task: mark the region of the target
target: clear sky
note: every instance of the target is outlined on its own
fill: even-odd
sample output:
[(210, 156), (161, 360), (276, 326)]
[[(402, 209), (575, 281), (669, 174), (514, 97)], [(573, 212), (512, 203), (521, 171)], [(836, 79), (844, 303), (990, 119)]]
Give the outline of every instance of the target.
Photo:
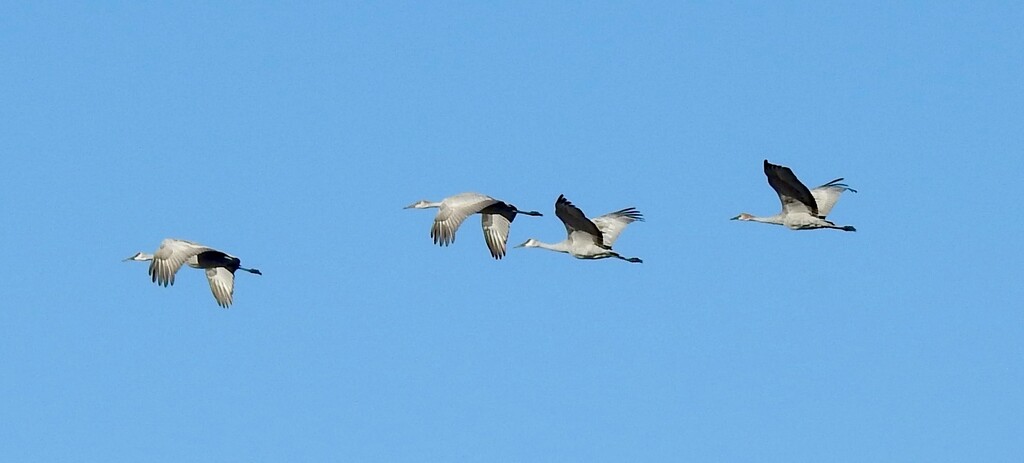
[[(768, 461), (1019, 461), (1024, 452), (1024, 318), (1019, 176), (1024, 172), (1024, 9), (1019, 2), (729, 2), (618, 4), (587, 2), (431, 3), (19, 2), (6, 4), (0, 19), (0, 206), (0, 458), (6, 461)], [(509, 245), (534, 237), (551, 243), (565, 238), (552, 206), (561, 193), (592, 216), (635, 205), (648, 219), (627, 228), (615, 248), (645, 262), (584, 261), (540, 249), (512, 249), (502, 262), (489, 258), (476, 217), (467, 220), (452, 247), (439, 248), (428, 237), (434, 211), (402, 210), (410, 202), (479, 191), (546, 215), (515, 220)], [(770, 216), (780, 209), (760, 167), (764, 159), (791, 167), (810, 186), (841, 177), (860, 192), (845, 194), (829, 218), (860, 231), (797, 231), (727, 220), (741, 211)], [(217, 308), (202, 272), (185, 267), (171, 289), (150, 283), (145, 264), (120, 261), (138, 251), (153, 252), (165, 236), (194, 240), (239, 256), (265, 275), (238, 274), (233, 308)]]

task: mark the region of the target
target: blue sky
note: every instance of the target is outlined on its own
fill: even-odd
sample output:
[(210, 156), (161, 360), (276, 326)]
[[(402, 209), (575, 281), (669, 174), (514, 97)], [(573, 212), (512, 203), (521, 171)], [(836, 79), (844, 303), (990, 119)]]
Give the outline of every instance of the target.
[[(1013, 2), (604, 3), (262, 3), (18, 2), (0, 14), (0, 234), (6, 265), (0, 267), (0, 455), (11, 461), (1015, 461), (1024, 453), (1024, 326), (1019, 209), (1024, 117), (1024, 8)], [(537, 249), (514, 249), (499, 263), (488, 257), (476, 217), (467, 221), (453, 246), (439, 249), (428, 238), (433, 211), (402, 210), (407, 203), (475, 190), (545, 214), (514, 221), (510, 241), (563, 239), (552, 203), (562, 193), (592, 216), (635, 205), (648, 220), (628, 227), (615, 248), (645, 262), (585, 261)], [(803, 231), (726, 220), (740, 212), (773, 215), (780, 207), (760, 168), (764, 158), (790, 167), (809, 185), (844, 177), (859, 193), (845, 195), (829, 217), (859, 232)], [(165, 236), (194, 240), (233, 253), (265, 275), (238, 274), (233, 308), (217, 308), (201, 272), (184, 268), (172, 289), (151, 284), (144, 264), (119, 262), (136, 251), (152, 252)]]

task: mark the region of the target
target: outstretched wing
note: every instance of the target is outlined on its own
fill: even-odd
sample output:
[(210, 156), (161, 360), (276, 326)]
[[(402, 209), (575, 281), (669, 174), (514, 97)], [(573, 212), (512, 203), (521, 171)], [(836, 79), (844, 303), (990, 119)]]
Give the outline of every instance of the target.
[(153, 282), (163, 286), (173, 285), (176, 272), (191, 258), (201, 253), (213, 249), (189, 241), (176, 239), (164, 239), (157, 250), (149, 267), (149, 274)]
[(611, 247), (617, 238), (626, 227), (626, 226), (635, 221), (644, 221), (642, 214), (636, 209), (631, 207), (603, 215), (594, 219), (593, 222), (601, 232), (603, 236), (603, 242), (606, 246)]
[(510, 228), (510, 224), (515, 216), (514, 212), (505, 212), (501, 213), (481, 213), (481, 222), (486, 243), (493, 258), (500, 259), (506, 254), (506, 246)]
[(465, 218), (472, 214), (477, 213), (486, 207), (497, 202), (494, 198), (476, 193), (462, 193), (443, 200), (434, 221), (431, 231), (431, 236), (434, 243), (442, 246), (446, 246), (455, 241), (455, 233)]
[(797, 178), (790, 168), (769, 163), (764, 159), (764, 171), (770, 185), (777, 193), (782, 203), (783, 211), (787, 213), (805, 212), (815, 216), (819, 215), (818, 207), (810, 190), (801, 182)]
[(574, 233), (583, 233), (590, 236), (594, 243), (605, 248), (611, 247), (604, 242), (601, 230), (577, 207), (567, 200), (564, 195), (560, 195), (556, 201), (555, 208), (556, 216), (562, 221), (566, 228), (568, 236), (571, 238)]
[(232, 271), (223, 267), (206, 268), (206, 275), (213, 295), (219, 306), (227, 309), (232, 303), (233, 295), (234, 275)]
[(841, 182), (844, 178), (839, 178), (815, 188), (811, 192), (818, 206), (818, 211), (821, 217), (826, 217), (829, 213), (844, 191), (850, 191), (855, 193), (858, 191)]

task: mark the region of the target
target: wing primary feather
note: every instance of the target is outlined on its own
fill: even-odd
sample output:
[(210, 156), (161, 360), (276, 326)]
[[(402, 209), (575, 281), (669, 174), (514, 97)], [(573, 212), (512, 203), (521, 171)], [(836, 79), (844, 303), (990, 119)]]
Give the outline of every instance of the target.
[(819, 216), (818, 207), (812, 194), (808, 188), (797, 178), (790, 168), (783, 166), (772, 164), (764, 159), (764, 171), (770, 185), (777, 193), (782, 201), (784, 211), (790, 207), (787, 203), (787, 198), (793, 201), (799, 202), (809, 209), (810, 215)]

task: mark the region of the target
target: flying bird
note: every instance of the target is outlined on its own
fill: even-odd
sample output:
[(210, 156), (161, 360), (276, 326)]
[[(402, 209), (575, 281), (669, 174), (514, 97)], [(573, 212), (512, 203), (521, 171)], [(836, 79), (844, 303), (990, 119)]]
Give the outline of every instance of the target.
[(447, 246), (455, 241), (455, 234), (461, 224), (469, 215), (480, 213), (484, 237), (491, 256), (495, 259), (501, 259), (506, 253), (506, 247), (510, 226), (517, 214), (536, 216), (542, 216), (540, 212), (519, 210), (513, 205), (479, 193), (466, 192), (448, 197), (439, 202), (422, 200), (405, 207), (405, 209), (419, 209), (438, 208), (430, 234), (434, 243), (440, 246)]
[(517, 247), (536, 247), (569, 254), (580, 259), (592, 259), (615, 258), (634, 263), (642, 263), (641, 259), (634, 257), (625, 257), (612, 250), (612, 245), (627, 225), (635, 221), (644, 221), (642, 214), (632, 207), (609, 213), (591, 220), (577, 207), (567, 200), (563, 194), (557, 198), (555, 205), (556, 216), (563, 222), (567, 232), (567, 237), (564, 241), (552, 244), (541, 242), (532, 238)]
[(764, 171), (770, 185), (777, 192), (782, 204), (782, 211), (774, 216), (766, 217), (759, 217), (746, 213), (740, 214), (730, 220), (753, 221), (781, 225), (793, 230), (804, 230), (826, 228), (848, 231), (857, 231), (853, 226), (839, 226), (825, 218), (841, 195), (845, 191), (857, 192), (842, 182), (843, 178), (836, 179), (810, 190), (797, 178), (790, 168), (770, 163), (764, 159)]
[(193, 268), (204, 269), (214, 298), (221, 307), (227, 308), (232, 304), (234, 284), (234, 274), (237, 269), (262, 276), (260, 270), (241, 267), (240, 259), (221, 251), (189, 241), (177, 239), (164, 239), (155, 254), (137, 253), (123, 261), (151, 261), (148, 272), (153, 282), (164, 287), (174, 284), (176, 272), (185, 264)]

